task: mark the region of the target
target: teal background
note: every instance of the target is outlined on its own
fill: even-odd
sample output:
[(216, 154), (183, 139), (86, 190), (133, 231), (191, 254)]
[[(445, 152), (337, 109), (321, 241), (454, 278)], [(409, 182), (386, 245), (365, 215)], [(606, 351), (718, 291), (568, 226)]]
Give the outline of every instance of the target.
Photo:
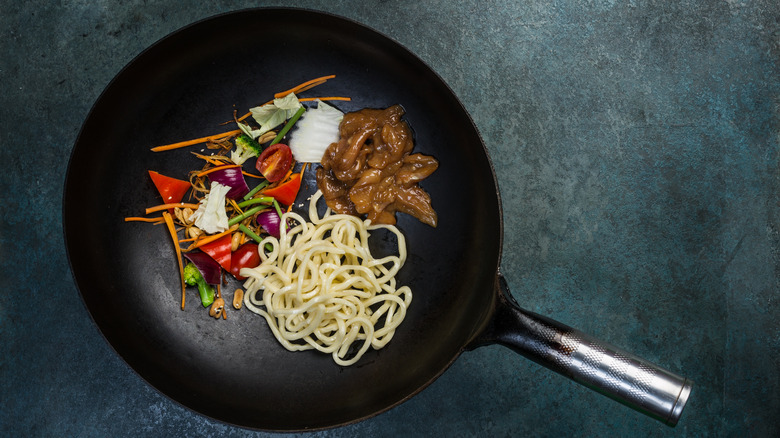
[(389, 412), (354, 425), (300, 436), (555, 436), (780, 436), (780, 199), (780, 129), (780, 7), (776, 1), (377, 1), (211, 2), (137, 1), (0, 1), (0, 327), (0, 436), (272, 436), (212, 421), (174, 403), (144, 383), (111, 349), (90, 319), (70, 275), (61, 227), (62, 189), (70, 152), (89, 109), (115, 74), (145, 48), (179, 28), (215, 14), (255, 6), (295, 6), (331, 12), (375, 28), (414, 52), (447, 82), (471, 114), (493, 159), (503, 200), (505, 229), (502, 271), (521, 306), (581, 329), (695, 380), (694, 392), (677, 428), (669, 428), (571, 382), (497, 345), (464, 353), (446, 373), (416, 397)]

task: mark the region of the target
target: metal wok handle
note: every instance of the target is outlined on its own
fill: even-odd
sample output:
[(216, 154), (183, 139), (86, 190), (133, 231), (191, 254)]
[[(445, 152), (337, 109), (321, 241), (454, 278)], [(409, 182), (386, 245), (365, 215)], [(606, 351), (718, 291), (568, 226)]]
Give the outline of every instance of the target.
[(474, 348), (490, 343), (497, 343), (508, 347), (531, 360), (670, 426), (676, 425), (690, 394), (693, 382), (638, 357), (558, 322), (520, 308), (510, 294), (505, 279), (498, 275), (499, 301), (491, 323), (483, 333), (470, 347)]

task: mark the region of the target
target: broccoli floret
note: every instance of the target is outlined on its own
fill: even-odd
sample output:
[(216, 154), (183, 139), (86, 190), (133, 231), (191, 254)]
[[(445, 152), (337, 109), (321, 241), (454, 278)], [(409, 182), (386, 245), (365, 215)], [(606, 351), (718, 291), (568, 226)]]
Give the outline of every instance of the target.
[(262, 151), (260, 144), (249, 136), (245, 134), (240, 134), (235, 140), (236, 149), (231, 152), (231, 160), (238, 165), (242, 164), (251, 157), (260, 155)]
[(187, 285), (193, 286), (197, 286), (198, 288), (203, 307), (207, 307), (213, 303), (214, 299), (214, 291), (211, 285), (207, 284), (201, 273), (193, 263), (189, 262), (184, 269), (184, 280)]
[(258, 156), (262, 153), (262, 148), (260, 144), (255, 140), (245, 134), (241, 134), (236, 138), (235, 142), (237, 146), (240, 145), (244, 148), (250, 149)]

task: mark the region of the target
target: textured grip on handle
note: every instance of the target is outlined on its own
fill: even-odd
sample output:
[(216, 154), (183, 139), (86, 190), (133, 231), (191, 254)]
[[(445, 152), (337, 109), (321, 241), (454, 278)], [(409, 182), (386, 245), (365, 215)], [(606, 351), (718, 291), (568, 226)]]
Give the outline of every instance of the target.
[(549, 345), (558, 345), (562, 353), (549, 355), (544, 351), (536, 351), (537, 357), (552, 359), (557, 371), (573, 380), (608, 396), (671, 426), (676, 425), (692, 388), (692, 382), (620, 349), (596, 339), (579, 331), (562, 326), (556, 329), (557, 333)]
[(535, 362), (658, 420), (670, 426), (676, 425), (690, 394), (693, 382), (638, 357), (546, 317), (524, 310), (517, 305), (510, 295), (503, 277), (499, 277), (499, 302), (491, 324), (476, 344), (499, 343), (512, 349)]

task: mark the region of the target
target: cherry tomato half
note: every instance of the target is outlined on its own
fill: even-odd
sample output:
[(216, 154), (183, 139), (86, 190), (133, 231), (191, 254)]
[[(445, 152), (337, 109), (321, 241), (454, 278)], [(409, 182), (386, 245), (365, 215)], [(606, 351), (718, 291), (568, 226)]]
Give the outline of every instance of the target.
[(257, 267), (260, 263), (260, 258), (258, 250), (258, 244), (249, 242), (242, 245), (233, 252), (231, 258), (231, 266), (230, 273), (237, 279), (242, 281), (247, 279), (246, 277), (240, 276), (239, 273), (242, 268), (252, 268)]
[(293, 156), (289, 146), (281, 143), (277, 143), (265, 149), (258, 158), (256, 164), (257, 170), (270, 182), (275, 182), (281, 180), (287, 174), (294, 162)]

